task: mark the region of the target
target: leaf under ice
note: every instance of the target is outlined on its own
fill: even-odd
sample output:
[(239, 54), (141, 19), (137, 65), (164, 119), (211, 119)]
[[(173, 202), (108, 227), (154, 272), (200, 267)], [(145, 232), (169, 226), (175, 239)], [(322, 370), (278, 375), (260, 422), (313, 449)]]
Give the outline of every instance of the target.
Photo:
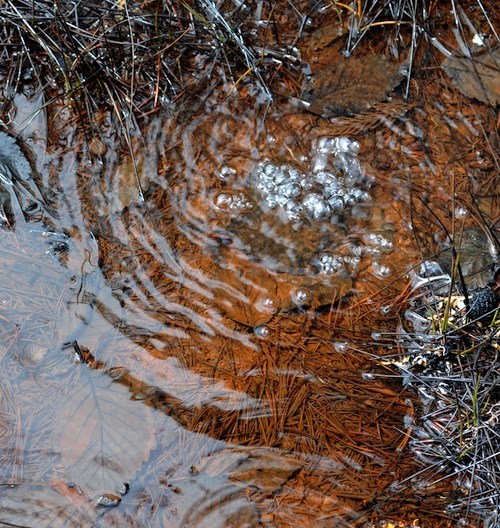
[(78, 384), (69, 394), (61, 409), (54, 434), (55, 446), (60, 452), (65, 471), (65, 477), (73, 481), (90, 497), (95, 497), (107, 492), (111, 492), (133, 478), (143, 463), (148, 458), (153, 439), (150, 427), (150, 409), (142, 403), (131, 401), (128, 389), (103, 372), (88, 370), (79, 379)]

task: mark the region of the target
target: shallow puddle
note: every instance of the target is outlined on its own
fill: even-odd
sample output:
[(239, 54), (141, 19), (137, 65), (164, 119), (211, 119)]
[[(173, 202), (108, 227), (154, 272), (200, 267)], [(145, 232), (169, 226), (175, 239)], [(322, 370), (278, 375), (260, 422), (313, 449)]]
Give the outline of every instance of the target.
[[(270, 106), (250, 84), (221, 101), (227, 90), (206, 90), (201, 108), (186, 114), (164, 110), (131, 132), (131, 150), (120, 142), (117, 124), (107, 115), (89, 143), (66, 109), (42, 119), (41, 99), (17, 95), (11, 113), (18, 140), (0, 131), (0, 374), (2, 381), (0, 396), (0, 521), (6, 525), (49, 526), (286, 527), (398, 526), (389, 522), (422, 522), (421, 526), (451, 526), (452, 485), (440, 466), (424, 472), (425, 463), (410, 446), (421, 401), (403, 388), (399, 372), (379, 359), (400, 354), (395, 336), (402, 310), (413, 293), (408, 273), (446, 246), (446, 232), (477, 223), (481, 213), (492, 226), (498, 221), (498, 198), (494, 163), (483, 132), (494, 129), (495, 115), (484, 105), (461, 107), (453, 97), (432, 85), (421, 103), (390, 102), (377, 108), (378, 121), (361, 116), (339, 125), (300, 111), (286, 99)], [(25, 126), (27, 116), (39, 116)]]

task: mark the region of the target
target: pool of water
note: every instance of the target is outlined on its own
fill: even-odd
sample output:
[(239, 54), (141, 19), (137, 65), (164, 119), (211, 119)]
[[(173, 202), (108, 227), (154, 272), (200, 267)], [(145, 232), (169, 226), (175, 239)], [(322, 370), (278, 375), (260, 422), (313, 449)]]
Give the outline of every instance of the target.
[[(398, 372), (378, 360), (398, 354), (395, 336), (400, 311), (412, 293), (408, 273), (446, 244), (446, 230), (475, 223), (480, 211), (493, 226), (498, 220), (498, 197), (494, 180), (494, 162), (484, 141), (483, 129), (492, 129), (494, 117), (487, 108), (463, 109), (452, 98), (428, 99), (387, 113), (361, 136), (306, 114), (285, 101), (271, 107), (250, 91), (235, 92), (221, 103), (218, 90), (203, 94), (205, 104), (187, 117), (168, 110), (147, 119), (139, 130), (131, 130), (131, 150), (122, 144), (114, 118), (106, 115), (90, 143), (63, 108), (49, 123), (39, 111), (43, 100), (16, 95), (11, 133), (0, 132), (0, 242), (0, 429), (1, 521), (10, 525), (63, 526), (273, 527), (290, 526), (369, 526), (384, 519), (422, 519), (426, 526), (444, 526), (443, 508), (452, 500), (450, 482), (436, 473), (419, 473), (423, 466), (409, 446), (420, 400), (403, 389)], [(27, 115), (39, 116), (25, 127)]]

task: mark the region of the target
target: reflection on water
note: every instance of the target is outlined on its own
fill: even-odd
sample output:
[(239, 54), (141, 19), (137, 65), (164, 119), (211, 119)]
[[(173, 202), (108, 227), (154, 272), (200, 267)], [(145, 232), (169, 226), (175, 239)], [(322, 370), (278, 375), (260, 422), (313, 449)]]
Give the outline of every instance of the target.
[[(1, 370), (3, 379), (0, 416), (1, 458), (3, 522), (20, 525), (27, 514), (41, 526), (167, 526), (171, 527), (282, 526), (367, 526), (373, 516), (422, 517), (423, 482), (394, 486), (416, 471), (412, 454), (405, 450), (412, 430), (413, 405), (395, 379), (366, 375), (377, 350), (369, 342), (374, 331), (391, 331), (407, 270), (419, 260), (437, 228), (422, 230), (420, 251), (411, 230), (430, 222), (425, 208), (411, 204), (409, 195), (430, 193), (445, 216), (448, 189), (435, 188), (431, 176), (448, 163), (447, 149), (456, 147), (445, 131), (441, 143), (423, 148), (420, 141), (427, 118), (446, 130), (439, 112), (424, 115), (420, 110), (356, 141), (291, 111), (264, 116), (265, 109), (248, 96), (246, 112), (236, 96), (180, 127), (169, 113), (151, 120), (134, 139), (135, 161), (118, 147), (111, 123), (103, 126), (102, 148), (86, 152), (77, 130), (65, 130), (40, 168), (40, 181), (54, 191), (40, 218), (29, 218), (22, 203), (22, 179), (12, 172), (3, 176), (1, 194), (5, 220), (1, 230)], [(22, 158), (1, 151), (0, 163), (11, 168)], [(403, 134), (409, 141), (404, 148), (394, 140)], [(11, 139), (2, 133), (0, 139), (7, 148)], [(145, 191), (142, 202), (137, 181)]]

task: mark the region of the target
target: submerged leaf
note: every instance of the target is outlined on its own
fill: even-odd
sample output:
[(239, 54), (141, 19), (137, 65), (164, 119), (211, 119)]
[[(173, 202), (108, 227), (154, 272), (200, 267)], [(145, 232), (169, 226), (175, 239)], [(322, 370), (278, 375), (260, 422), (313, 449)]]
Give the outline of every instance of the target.
[(465, 57), (461, 58), (451, 57), (446, 59), (441, 66), (456, 87), (466, 96), (494, 106), (500, 104), (500, 47), (469, 58)]
[(322, 117), (349, 116), (359, 113), (371, 107), (376, 103), (385, 99), (388, 93), (400, 83), (403, 77), (400, 65), (392, 62), (385, 55), (371, 55), (357, 58), (340, 59), (315, 74), (305, 87), (302, 97), (308, 103), (307, 110)]

